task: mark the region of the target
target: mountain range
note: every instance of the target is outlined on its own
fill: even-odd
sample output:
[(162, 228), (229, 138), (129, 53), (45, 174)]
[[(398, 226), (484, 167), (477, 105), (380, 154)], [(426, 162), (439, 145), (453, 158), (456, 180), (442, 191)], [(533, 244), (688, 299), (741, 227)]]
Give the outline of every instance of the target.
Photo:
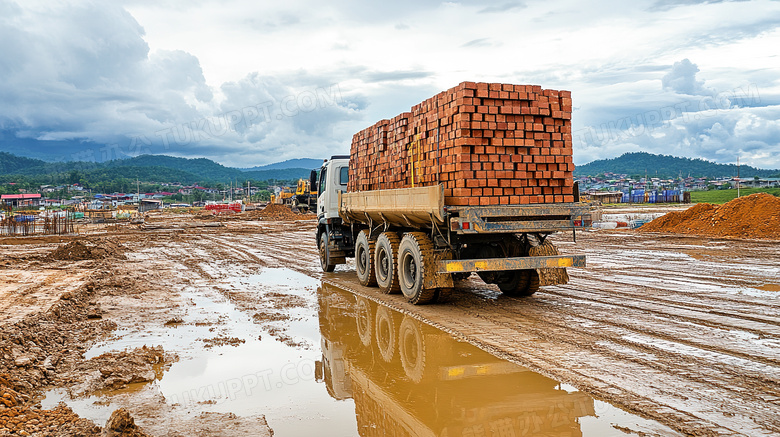
[(296, 159), (291, 159), (284, 161), (270, 164), (262, 166), (258, 166), (250, 168), (242, 168), (241, 170), (245, 172), (272, 170), (283, 169), (298, 168), (319, 169), (323, 162), (323, 159), (301, 158)]
[(718, 164), (707, 160), (675, 157), (668, 155), (657, 155), (643, 152), (625, 153), (616, 158), (593, 161), (587, 164), (576, 166), (574, 176), (595, 176), (607, 173), (633, 175), (663, 178), (692, 177), (707, 177), (711, 178), (726, 177), (737, 177), (738, 173), (741, 178), (764, 177), (780, 177), (780, 170), (760, 169), (745, 165), (738, 166), (733, 164)]
[(227, 183), (231, 181), (242, 183), (247, 180), (265, 181), (270, 180), (292, 180), (302, 178), (308, 178), (311, 168), (291, 167), (293, 165), (309, 161), (321, 164), (321, 160), (293, 160), (268, 166), (262, 169), (240, 169), (224, 166), (206, 158), (189, 159), (162, 155), (143, 155), (131, 158), (104, 162), (100, 163), (75, 161), (67, 162), (47, 162), (42, 160), (18, 156), (0, 151), (0, 174), (5, 179), (12, 175), (27, 176), (31, 177), (76, 172), (84, 174), (109, 173), (115, 176), (133, 179), (140, 179), (158, 182), (179, 182), (187, 184), (210, 181)]
[[(204, 184), (218, 182), (243, 184), (247, 181), (294, 180), (308, 177), (312, 169), (320, 166), (323, 160), (308, 158), (294, 159), (274, 164), (246, 169), (227, 167), (205, 158), (190, 159), (160, 155), (143, 155), (131, 158), (98, 163), (90, 162), (50, 162), (0, 152), (0, 182), (15, 182), (19, 179), (24, 179), (37, 183), (62, 183), (67, 180), (83, 178), (90, 181), (102, 181), (123, 179), (162, 183)], [(720, 164), (700, 159), (692, 159), (638, 152), (625, 154), (616, 158), (593, 161), (576, 167), (575, 176), (595, 176), (608, 173), (669, 178), (682, 177), (733, 177), (737, 175), (737, 166)], [(780, 176), (780, 170), (766, 170), (742, 165), (739, 170), (741, 178)]]

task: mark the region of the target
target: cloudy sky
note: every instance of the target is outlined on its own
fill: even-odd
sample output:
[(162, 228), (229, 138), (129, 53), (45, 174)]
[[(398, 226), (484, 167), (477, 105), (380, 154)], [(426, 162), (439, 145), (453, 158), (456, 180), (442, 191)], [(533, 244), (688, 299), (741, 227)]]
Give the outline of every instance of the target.
[(105, 160), (146, 153), (209, 158), (226, 165), (246, 167), (301, 157), (319, 158), (348, 151), (352, 134), (380, 119), (392, 117), (420, 101), (466, 80), (529, 84), (573, 91), (575, 162), (580, 164), (630, 151), (643, 151), (709, 159), (726, 164), (737, 160), (763, 168), (780, 168), (780, 1), (659, 0), (639, 1), (462, 1), (400, 0), (394, 2), (289, 0), (273, 2), (242, 0), (140, 0), (106, 1), (0, 0), (0, 150), (52, 160)]

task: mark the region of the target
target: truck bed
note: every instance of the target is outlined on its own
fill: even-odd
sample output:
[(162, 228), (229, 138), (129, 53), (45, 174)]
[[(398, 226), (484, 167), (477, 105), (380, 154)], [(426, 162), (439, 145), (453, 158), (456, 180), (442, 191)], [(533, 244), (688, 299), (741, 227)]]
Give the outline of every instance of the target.
[[(385, 223), (398, 227), (427, 229), (433, 226), (451, 226), (452, 231), (465, 234), (492, 233), (552, 232), (576, 229), (575, 220), (588, 213), (589, 207), (583, 204), (575, 203), (487, 206), (447, 206), (444, 202), (444, 189), (442, 185), (434, 186), (364, 191), (339, 194), (340, 215), (346, 223), (380, 224)], [(451, 220), (456, 224), (447, 223)]]

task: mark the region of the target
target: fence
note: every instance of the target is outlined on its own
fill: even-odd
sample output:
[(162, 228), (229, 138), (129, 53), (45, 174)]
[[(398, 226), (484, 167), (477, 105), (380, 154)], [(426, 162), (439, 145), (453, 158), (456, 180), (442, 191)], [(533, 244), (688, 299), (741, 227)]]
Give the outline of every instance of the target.
[(621, 201), (623, 203), (649, 203), (653, 204), (658, 203), (690, 203), (690, 194), (679, 190), (639, 190), (632, 190), (630, 194), (626, 192), (623, 193)]
[(38, 215), (13, 213), (8, 210), (0, 222), (0, 235), (7, 236), (50, 235), (70, 234), (74, 232), (74, 218), (72, 212), (65, 212), (53, 214)]

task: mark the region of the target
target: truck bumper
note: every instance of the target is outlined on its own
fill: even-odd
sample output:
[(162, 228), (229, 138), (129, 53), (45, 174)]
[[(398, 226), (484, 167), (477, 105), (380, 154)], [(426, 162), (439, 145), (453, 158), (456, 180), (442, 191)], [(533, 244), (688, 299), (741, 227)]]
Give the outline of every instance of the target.
[(581, 267), (586, 267), (586, 255), (569, 255), (567, 256), (548, 256), (526, 257), (500, 258), (480, 259), (458, 260), (444, 260), (438, 262), (438, 273), (454, 273), (467, 272), (520, 270), (548, 268)]

